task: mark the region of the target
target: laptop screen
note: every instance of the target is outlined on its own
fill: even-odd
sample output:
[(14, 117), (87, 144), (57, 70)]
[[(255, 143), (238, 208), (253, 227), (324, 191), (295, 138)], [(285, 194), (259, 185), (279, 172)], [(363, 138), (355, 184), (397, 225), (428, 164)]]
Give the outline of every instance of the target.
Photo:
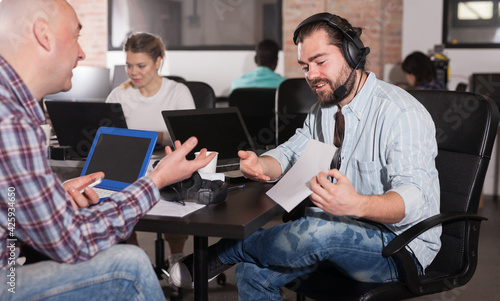
[(201, 109), (191, 110), (162, 111), (163, 116), (172, 141), (178, 140), (184, 143), (189, 137), (194, 136), (198, 138), (198, 144), (192, 152), (188, 155), (188, 159), (194, 158), (194, 152), (198, 151), (202, 148), (206, 148), (210, 151), (218, 151), (218, 165), (222, 165), (230, 163), (240, 162), (237, 154), (239, 150), (254, 150), (254, 145), (249, 136), (247, 129), (237, 108), (230, 107), (230, 108)]
[(101, 184), (96, 186), (100, 188), (105, 188), (117, 191), (124, 188), (135, 181), (146, 173), (157, 138), (157, 132), (101, 127), (98, 131), (90, 152), (83, 169), (81, 175), (86, 175), (100, 171), (104, 172), (105, 176)]
[(106, 179), (129, 183), (131, 183), (138, 179), (141, 169), (143, 161), (147, 154), (148, 148), (150, 143), (150, 139), (144, 138), (103, 134), (99, 136), (97, 143), (98, 147), (95, 148), (86, 173), (89, 174), (100, 171), (104, 171)]
[(87, 157), (98, 128), (102, 126), (120, 128), (127, 128), (125, 117), (122, 110), (121, 104), (115, 103), (93, 102), (46, 101), (45, 104), (60, 146), (68, 146), (72, 147), (75, 153), (75, 159)]

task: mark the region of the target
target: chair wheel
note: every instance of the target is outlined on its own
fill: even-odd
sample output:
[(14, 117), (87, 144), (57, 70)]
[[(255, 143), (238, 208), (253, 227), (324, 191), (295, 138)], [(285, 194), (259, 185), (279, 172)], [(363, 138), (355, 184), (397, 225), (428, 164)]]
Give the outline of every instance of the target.
[(222, 286), (225, 286), (226, 284), (226, 279), (227, 279), (225, 274), (223, 273), (219, 275), (216, 278), (217, 285), (218, 284)]

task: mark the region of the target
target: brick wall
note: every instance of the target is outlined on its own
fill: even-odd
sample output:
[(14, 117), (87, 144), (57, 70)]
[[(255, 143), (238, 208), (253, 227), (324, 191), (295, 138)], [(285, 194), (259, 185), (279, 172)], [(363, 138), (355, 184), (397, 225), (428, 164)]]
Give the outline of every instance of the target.
[(313, 1), (291, 0), (284, 0), (283, 5), (283, 28), (285, 59), (285, 75), (288, 77), (302, 77), (303, 73), (298, 66), (297, 62), (297, 50), (291, 39), (294, 29), (299, 22), (312, 14), (325, 11), (339, 15), (345, 18), (354, 26), (363, 28), (363, 32), (361, 38), (365, 45), (370, 47), (371, 51), (368, 57), (367, 69), (376, 73), (379, 78), (382, 78), (384, 65), (390, 63), (397, 63), (401, 61), (402, 6), (402, 0), (317, 0)]
[[(297, 65), (297, 49), (292, 41), (293, 29), (305, 18), (315, 13), (326, 11), (337, 14), (348, 19), (353, 26), (363, 27), (362, 41), (372, 49), (368, 59), (367, 68), (377, 74), (379, 78), (382, 78), (384, 64), (401, 62), (402, 5), (402, 0), (283, 0), (283, 26), (285, 69), (285, 77), (302, 77), (303, 73)], [(84, 27), (82, 31), (80, 40), (87, 57), (80, 65), (106, 67), (107, 35), (107, 0), (69, 0), (75, 9)]]
[(75, 9), (82, 25), (83, 25), (79, 41), (86, 55), (86, 59), (78, 65), (87, 66), (106, 67), (107, 37), (108, 32), (107, 13), (107, 0), (67, 0)]

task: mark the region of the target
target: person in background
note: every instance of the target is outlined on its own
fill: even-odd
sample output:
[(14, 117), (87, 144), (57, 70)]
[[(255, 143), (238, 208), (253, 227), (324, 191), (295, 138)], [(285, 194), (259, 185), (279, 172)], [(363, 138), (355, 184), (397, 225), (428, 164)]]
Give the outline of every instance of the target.
[[(346, 19), (327, 13), (320, 13), (304, 20), (295, 30), (294, 42), (298, 47), (298, 61), (309, 85), (318, 98), (318, 102), (312, 107), (304, 123), (289, 140), (260, 156), (250, 151), (239, 151), (240, 168), (246, 178), (258, 181), (275, 181), (292, 168), (304, 151), (308, 141), (312, 139), (337, 147), (337, 153), (329, 164), (333, 168), (318, 173), (307, 185), (311, 191), (309, 198), (314, 206), (305, 208), (306, 215), (293, 221), (257, 231), (243, 240), (223, 239), (208, 248), (208, 280), (238, 262), (235, 277), (240, 300), (281, 300), (280, 288), (297, 278), (322, 268), (333, 267), (348, 277), (364, 282), (390, 282), (402, 277), (397, 260), (382, 257), (382, 248), (404, 231), (424, 219), (439, 213), (439, 183), (435, 160), (437, 154), (436, 129), (430, 114), (421, 103), (401, 88), (378, 80), (374, 73), (365, 70), (366, 57), (369, 52), (360, 39), (361, 28), (353, 27)], [(432, 261), (440, 248), (441, 227), (436, 227), (423, 233), (408, 245), (421, 274)], [(193, 257), (189, 254), (170, 269), (171, 280), (184, 286), (192, 286), (192, 269)], [(335, 290), (330, 293), (335, 300)]]
[[(148, 257), (143, 250), (135, 246), (118, 243), (127, 239), (137, 222), (160, 198), (160, 188), (190, 177), (193, 172), (209, 163), (214, 156), (203, 154), (188, 162), (185, 157), (198, 143), (194, 136), (182, 144), (177, 141), (175, 151), (165, 147), (166, 156), (153, 171), (101, 203), (95, 191), (87, 185), (105, 174), (99, 172), (62, 183), (52, 170), (47, 157), (47, 145), (41, 125), (46, 120), (38, 101), (46, 95), (71, 90), (72, 70), (86, 57), (78, 41), (82, 26), (72, 6), (65, 0), (3, 0), (0, 4), (0, 191), (2, 195), (0, 203), (0, 273), (3, 279), (0, 283), (1, 300), (132, 300), (165, 300), (164, 294)], [(30, 264), (18, 262), (18, 248), (22, 243), (49, 259)]]
[[(160, 76), (159, 71), (165, 55), (165, 47), (160, 37), (147, 33), (136, 33), (129, 36), (124, 45), (124, 50), (126, 54), (126, 70), (130, 80), (115, 88), (109, 95), (105, 102), (114, 103), (120, 103), (123, 109), (128, 128), (135, 129), (157, 131), (159, 135), (159, 141), (164, 145), (170, 145), (170, 138), (161, 111), (168, 110), (195, 109), (194, 100), (188, 88), (183, 84)], [(183, 249), (188, 236), (184, 235), (164, 234), (165, 238), (169, 244), (170, 252), (168, 259), (170, 265), (183, 257)], [(138, 245), (135, 232), (127, 242)]]
[(421, 52), (417, 51), (408, 55), (405, 59), (402, 64), (402, 68), (406, 76), (409, 85), (411, 89), (440, 90), (447, 90), (446, 86), (441, 82), (437, 80), (436, 68), (434, 64), (427, 55)]
[(195, 109), (195, 104), (192, 95), (187, 86), (159, 75), (159, 71), (165, 55), (165, 47), (160, 37), (147, 33), (136, 33), (129, 36), (124, 45), (124, 50), (126, 54), (126, 72), (130, 79), (116, 88), (107, 96), (106, 103), (121, 103), (124, 112), (128, 128), (135, 129), (157, 131), (159, 135), (159, 142), (163, 145), (172, 145), (161, 111), (170, 110)]
[(279, 45), (273, 40), (266, 39), (259, 43), (256, 48), (256, 54), (254, 60), (258, 67), (254, 70), (246, 73), (232, 81), (230, 89), (232, 91), (239, 88), (276, 88), (286, 79), (273, 71), (277, 68), (278, 61)]

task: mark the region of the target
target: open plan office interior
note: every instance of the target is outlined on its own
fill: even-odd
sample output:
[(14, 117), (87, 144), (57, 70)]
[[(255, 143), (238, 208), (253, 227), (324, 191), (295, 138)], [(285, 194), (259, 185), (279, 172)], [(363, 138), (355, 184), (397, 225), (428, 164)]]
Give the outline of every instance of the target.
[[(317, 12), (328, 11), (344, 16), (354, 24), (365, 28), (362, 37), (372, 49), (366, 69), (374, 72), (378, 78), (405, 88), (407, 83), (400, 64), (404, 57), (414, 51), (421, 51), (435, 58), (444, 58), (445, 64), (437, 66), (445, 78), (448, 90), (462, 90), (487, 96), (500, 106), (500, 16), (498, 12), (499, 1), (481, 1), (485, 7), (475, 6), (477, 1), (437, 0), (355, 1), (342, 0), (312, 1), (285, 0), (261, 1), (187, 1), (145, 1), (137, 7), (136, 15), (132, 14), (133, 4), (137, 1), (99, 0), (105, 9), (93, 16), (89, 11), (78, 15), (86, 30), (106, 26), (107, 33), (94, 35), (83, 30), (81, 44), (88, 57), (73, 70), (72, 90), (45, 96), (46, 101), (61, 100), (76, 102), (104, 102), (111, 91), (127, 80), (125, 55), (122, 49), (124, 39), (130, 32), (142, 30), (162, 35), (167, 47), (165, 58), (159, 74), (184, 82), (204, 83), (211, 88), (214, 108), (230, 107), (230, 85), (233, 79), (255, 68), (254, 45), (264, 38), (272, 38), (280, 43), (280, 51), (275, 72), (289, 79), (303, 79), (304, 75), (297, 62), (297, 49), (292, 40), (293, 29), (301, 20)], [(500, 272), (500, 238), (497, 231), (500, 226), (500, 148), (496, 140), (482, 190), (478, 214), (489, 219), (481, 223), (479, 239), (477, 268), (472, 278), (463, 286), (444, 292), (415, 298), (411, 300), (500, 300), (500, 288), (496, 277)], [(225, 272), (226, 279), (223, 283), (215, 281), (208, 286), (210, 300), (238, 300), (233, 267)], [(189, 300), (195, 297), (192, 289), (177, 290), (165, 277), (159, 280), (167, 298)], [(155, 246), (156, 234), (138, 231), (138, 241), (154, 264), (157, 250)], [(296, 293), (285, 287), (282, 292), (283, 300), (296, 300)], [(453, 111), (466, 119), (472, 108), (464, 107)], [(240, 111), (248, 126), (258, 117)], [(280, 214), (263, 226), (269, 227), (283, 222)], [(190, 236), (183, 252), (189, 254), (195, 249)], [(275, 121), (267, 119), (266, 129), (276, 134)], [(75, 1), (70, 1), (77, 11), (86, 9)], [(488, 9), (494, 6), (497, 16), (488, 14)], [(209, 244), (215, 243), (219, 237), (209, 237)], [(486, 18), (493, 18), (490, 23), (480, 21)], [(258, 131), (251, 137), (258, 142)], [(489, 24), (495, 24), (493, 28), (485, 29)], [(275, 107), (275, 97), (270, 97)], [(265, 144), (264, 149), (274, 146)], [(165, 248), (165, 259), (169, 248)]]

